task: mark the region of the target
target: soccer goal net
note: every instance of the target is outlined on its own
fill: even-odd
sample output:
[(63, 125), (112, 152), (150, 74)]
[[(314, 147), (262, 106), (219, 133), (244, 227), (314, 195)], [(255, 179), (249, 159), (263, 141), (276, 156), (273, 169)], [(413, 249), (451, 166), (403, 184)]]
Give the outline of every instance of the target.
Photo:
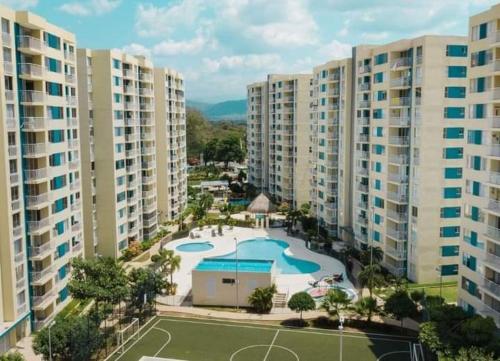
[(423, 349), (421, 344), (419, 343), (413, 343), (410, 352), (411, 350), (411, 360), (414, 361), (425, 361)]
[(117, 333), (117, 342), (118, 348), (117, 352), (119, 353), (123, 352), (123, 351), (125, 344), (131, 340), (137, 339), (139, 336), (140, 327), (138, 318), (134, 318), (130, 324), (121, 330), (120, 329)]

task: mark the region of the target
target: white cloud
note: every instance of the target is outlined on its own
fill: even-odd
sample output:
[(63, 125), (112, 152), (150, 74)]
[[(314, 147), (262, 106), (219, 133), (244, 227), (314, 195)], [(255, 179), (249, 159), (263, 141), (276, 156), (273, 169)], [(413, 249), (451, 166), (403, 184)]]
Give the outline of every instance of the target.
[(182, 41), (166, 40), (159, 43), (154, 46), (153, 49), (154, 54), (160, 56), (166, 56), (186, 54), (195, 54), (200, 52), (206, 45), (210, 43), (210, 40), (202, 34), (198, 34), (196, 37), (190, 40)]
[(14, 9), (25, 9), (36, 6), (38, 4), (38, 0), (0, 0), (0, 4), (1, 4)]
[(169, 35), (178, 25), (191, 25), (197, 20), (199, 15), (204, 7), (202, 0), (181, 0), (183, 1), (162, 7), (156, 6), (152, 4), (139, 4), (136, 15), (135, 27), (139, 35), (147, 37), (150, 36)]
[(131, 44), (124, 46), (121, 50), (126, 53), (133, 55), (142, 55), (151, 58), (151, 50), (144, 46), (140, 44), (136, 43), (131, 43)]
[(120, 5), (121, 0), (92, 0), (85, 2), (72, 2), (63, 4), (58, 8), (62, 11), (72, 15), (78, 16), (101, 15), (112, 11)]
[(276, 54), (248, 54), (246, 55), (242, 55), (224, 56), (217, 59), (204, 58), (203, 61), (207, 71), (213, 73), (222, 70), (229, 70), (247, 68), (245, 69), (261, 70), (265, 69), (266, 71), (270, 72), (281, 67), (281, 57)]
[(390, 35), (389, 32), (385, 31), (384, 32), (370, 33), (369, 32), (363, 33), (359, 36), (365, 41), (372, 42), (380, 42), (385, 40), (389, 38)]
[(340, 59), (350, 57), (352, 56), (352, 45), (350, 44), (340, 42), (337, 40), (332, 40), (332, 41), (319, 49), (319, 53), (329, 59)]

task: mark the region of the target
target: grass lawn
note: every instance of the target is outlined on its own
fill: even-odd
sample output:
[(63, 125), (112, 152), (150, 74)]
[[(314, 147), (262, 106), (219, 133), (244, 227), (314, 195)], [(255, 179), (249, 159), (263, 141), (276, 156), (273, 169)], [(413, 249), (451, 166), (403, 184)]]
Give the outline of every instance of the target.
[[(431, 296), (439, 296), (440, 292), (440, 283), (424, 283), (420, 284), (412, 283), (408, 283), (408, 292), (410, 293), (415, 290), (424, 290), (426, 295)], [(453, 282), (443, 282), (442, 287), (442, 296), (447, 303), (457, 303), (457, 282), (451, 281)], [(394, 290), (390, 288), (384, 288), (382, 289), (377, 289), (375, 292), (377, 295), (385, 299), (390, 295), (391, 295)]]
[[(247, 323), (163, 316), (152, 319), (141, 331), (139, 336), (129, 341), (125, 346), (122, 353), (116, 353), (108, 360), (113, 361), (138, 361), (144, 356), (189, 361), (295, 361), (338, 361), (340, 352), (340, 332), (318, 329), (298, 329)], [(343, 361), (410, 361), (411, 339), (398, 336), (349, 332), (344, 332), (342, 337), (343, 353)]]

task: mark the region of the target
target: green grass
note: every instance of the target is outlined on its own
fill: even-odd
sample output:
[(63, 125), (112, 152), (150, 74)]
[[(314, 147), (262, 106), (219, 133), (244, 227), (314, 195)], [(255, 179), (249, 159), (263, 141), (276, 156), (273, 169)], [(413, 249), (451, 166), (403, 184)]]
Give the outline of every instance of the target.
[[(439, 282), (437, 283), (424, 283), (420, 284), (414, 283), (408, 283), (408, 292), (410, 293), (415, 290), (424, 290), (426, 295), (431, 296), (440, 296), (440, 286)], [(450, 282), (443, 282), (442, 287), (442, 296), (447, 303), (457, 303), (457, 282), (452, 281)], [(376, 289), (375, 292), (379, 297), (386, 299), (394, 292), (394, 288), (383, 288), (381, 289)]]
[[(123, 353), (113, 355), (109, 361), (138, 361), (143, 356), (167, 358), (189, 361), (307, 361), (339, 361), (340, 332), (318, 329), (295, 329), (268, 325), (176, 317), (158, 317), (149, 322), (141, 331), (140, 336), (126, 344)], [(385, 354), (381, 361), (410, 361), (410, 343), (408, 338), (387, 335), (343, 332), (343, 361), (377, 361)]]

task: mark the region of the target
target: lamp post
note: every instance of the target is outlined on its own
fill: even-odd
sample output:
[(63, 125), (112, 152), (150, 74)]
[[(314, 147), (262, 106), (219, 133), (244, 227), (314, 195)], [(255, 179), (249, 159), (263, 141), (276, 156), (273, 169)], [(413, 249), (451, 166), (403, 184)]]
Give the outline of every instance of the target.
[(342, 361), (343, 353), (343, 329), (344, 317), (343, 315), (339, 315), (339, 324), (338, 328), (340, 332), (340, 349), (339, 347), (340, 353), (339, 360)]
[(51, 328), (55, 325), (55, 321), (53, 321), (49, 324), (48, 329), (48, 343), (49, 353), (49, 361), (52, 361), (52, 355), (51, 338)]
[(239, 310), (239, 289), (238, 270), (238, 249), (237, 242), (238, 242), (236, 237), (234, 237), (235, 245), (235, 251), (236, 265), (235, 269), (236, 277), (235, 282), (236, 280), (236, 309)]
[(435, 269), (438, 273), (439, 271), (440, 281), (440, 298), (442, 298), (442, 266), (439, 266)]

